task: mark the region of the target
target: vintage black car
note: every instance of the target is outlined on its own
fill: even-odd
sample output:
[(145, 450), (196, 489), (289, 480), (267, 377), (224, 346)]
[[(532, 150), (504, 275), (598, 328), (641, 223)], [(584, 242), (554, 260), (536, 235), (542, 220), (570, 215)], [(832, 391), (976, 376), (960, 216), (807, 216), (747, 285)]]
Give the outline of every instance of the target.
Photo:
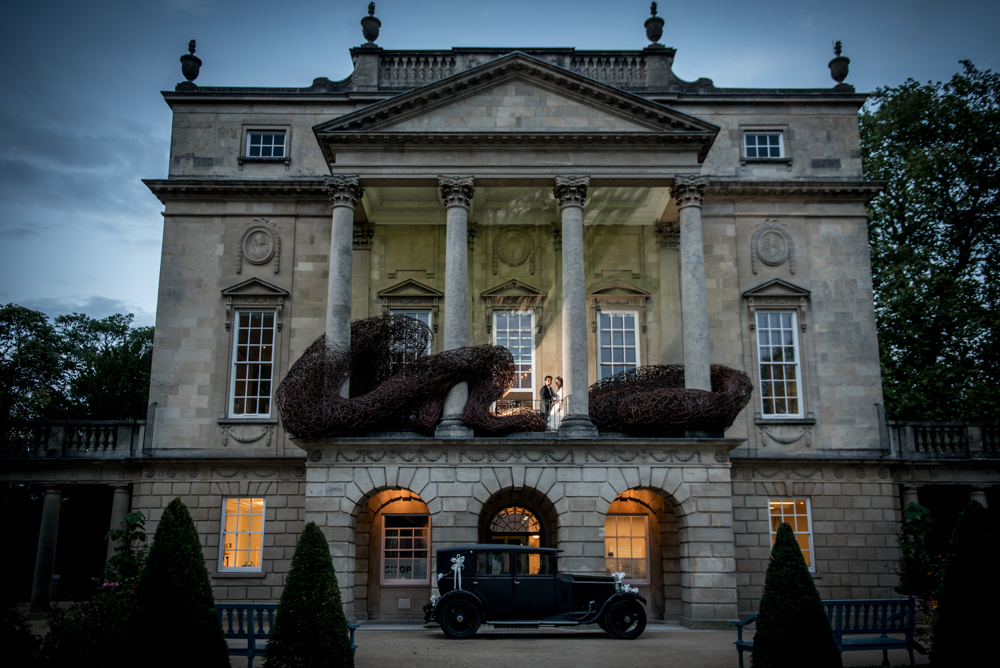
[(508, 627), (570, 626), (595, 623), (616, 638), (635, 639), (641, 635), (646, 625), (645, 600), (618, 577), (563, 574), (557, 571), (557, 549), (497, 544), (473, 544), (441, 549), (437, 553), (438, 588), (441, 595), (424, 607), (426, 622), (436, 621), (449, 638), (468, 638), (474, 635), (482, 623)]

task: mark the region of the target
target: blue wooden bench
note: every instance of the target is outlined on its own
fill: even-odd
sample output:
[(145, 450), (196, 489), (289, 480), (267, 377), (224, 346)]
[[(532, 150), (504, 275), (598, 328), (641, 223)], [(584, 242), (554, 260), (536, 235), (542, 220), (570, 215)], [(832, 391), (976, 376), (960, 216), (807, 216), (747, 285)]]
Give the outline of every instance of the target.
[[(911, 665), (915, 665), (914, 649), (923, 654), (926, 650), (913, 639), (915, 620), (915, 603), (912, 597), (908, 599), (855, 599), (822, 601), (839, 651), (883, 650), (883, 666), (890, 666), (887, 653), (889, 649), (904, 649), (908, 651)], [(738, 638), (735, 644), (739, 653), (739, 667), (743, 668), (743, 651), (753, 651), (753, 640), (743, 640), (743, 628), (756, 621), (758, 614), (753, 614), (741, 621), (732, 624), (737, 627)], [(897, 634), (903, 637), (889, 637), (889, 634)]]
[[(252, 668), (254, 656), (263, 656), (268, 638), (273, 627), (275, 613), (278, 605), (274, 603), (216, 603), (215, 606), (219, 614), (221, 623), (227, 643), (231, 640), (244, 640), (247, 646), (229, 646), (230, 656), (247, 656), (247, 668)], [(358, 624), (348, 624), (352, 654), (356, 654), (355, 633)]]

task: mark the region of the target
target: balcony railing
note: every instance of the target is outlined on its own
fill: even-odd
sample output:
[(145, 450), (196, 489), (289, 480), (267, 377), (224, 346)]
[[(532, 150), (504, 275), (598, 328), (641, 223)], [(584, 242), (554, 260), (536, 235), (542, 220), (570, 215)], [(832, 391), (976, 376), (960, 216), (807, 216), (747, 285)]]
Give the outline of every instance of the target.
[(933, 422), (911, 421), (888, 421), (888, 427), (892, 455), (906, 459), (965, 459), (1000, 458), (1000, 425), (994, 423), (972, 422)]
[(93, 459), (119, 459), (142, 456), (142, 451), (146, 424), (144, 420), (89, 421), (36, 421), (10, 424), (0, 438), (0, 457), (11, 458), (70, 458)]

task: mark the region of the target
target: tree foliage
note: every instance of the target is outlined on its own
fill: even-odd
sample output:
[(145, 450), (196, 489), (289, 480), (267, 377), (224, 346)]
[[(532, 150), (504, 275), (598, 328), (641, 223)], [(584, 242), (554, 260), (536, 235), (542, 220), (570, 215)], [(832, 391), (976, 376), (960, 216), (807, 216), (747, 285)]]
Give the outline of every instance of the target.
[(911, 502), (902, 511), (903, 520), (897, 539), (901, 554), (901, 558), (897, 568), (899, 580), (896, 590), (903, 595), (914, 596), (926, 623), (932, 631), (937, 619), (937, 612), (941, 583), (946, 563), (945, 557), (932, 547), (931, 538), (935, 528), (929, 510), (921, 505)]
[(860, 116), (865, 178), (887, 182), (886, 189), (869, 205), (869, 227), (876, 309), (886, 407), (894, 418), (941, 420), (993, 418), (1000, 400), (1000, 146), (1000, 75), (976, 69), (971, 62), (963, 61), (964, 70), (946, 83), (919, 83), (911, 79), (899, 86), (877, 89)]
[(266, 667), (271, 668), (353, 668), (354, 664), (346, 618), (343, 609), (339, 587), (326, 538), (314, 522), (309, 522), (306, 526), (298, 541), (277, 610), (273, 629), (266, 650)]
[(753, 668), (799, 668), (804, 665), (813, 668), (841, 668), (841, 659), (826, 612), (790, 524), (782, 523), (778, 529), (772, 550), (756, 624), (752, 662)]
[(54, 329), (44, 314), (13, 304), (8, 304), (0, 308), (0, 422), (35, 419), (47, 417), (63, 407), (63, 383), (64, 361), (61, 354), (62, 347)]

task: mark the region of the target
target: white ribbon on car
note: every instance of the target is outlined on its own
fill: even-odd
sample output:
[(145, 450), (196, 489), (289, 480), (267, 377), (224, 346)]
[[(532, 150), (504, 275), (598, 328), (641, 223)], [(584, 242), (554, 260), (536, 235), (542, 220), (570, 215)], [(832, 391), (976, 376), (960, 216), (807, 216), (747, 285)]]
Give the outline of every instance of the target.
[(454, 573), (455, 585), (456, 589), (460, 590), (462, 589), (461, 582), (461, 572), (464, 568), (464, 555), (458, 555), (450, 559), (452, 563), (451, 569)]
[(614, 572), (612, 575), (615, 581), (615, 587), (617, 592), (622, 593), (638, 593), (639, 589), (624, 583), (625, 573), (623, 572)]

